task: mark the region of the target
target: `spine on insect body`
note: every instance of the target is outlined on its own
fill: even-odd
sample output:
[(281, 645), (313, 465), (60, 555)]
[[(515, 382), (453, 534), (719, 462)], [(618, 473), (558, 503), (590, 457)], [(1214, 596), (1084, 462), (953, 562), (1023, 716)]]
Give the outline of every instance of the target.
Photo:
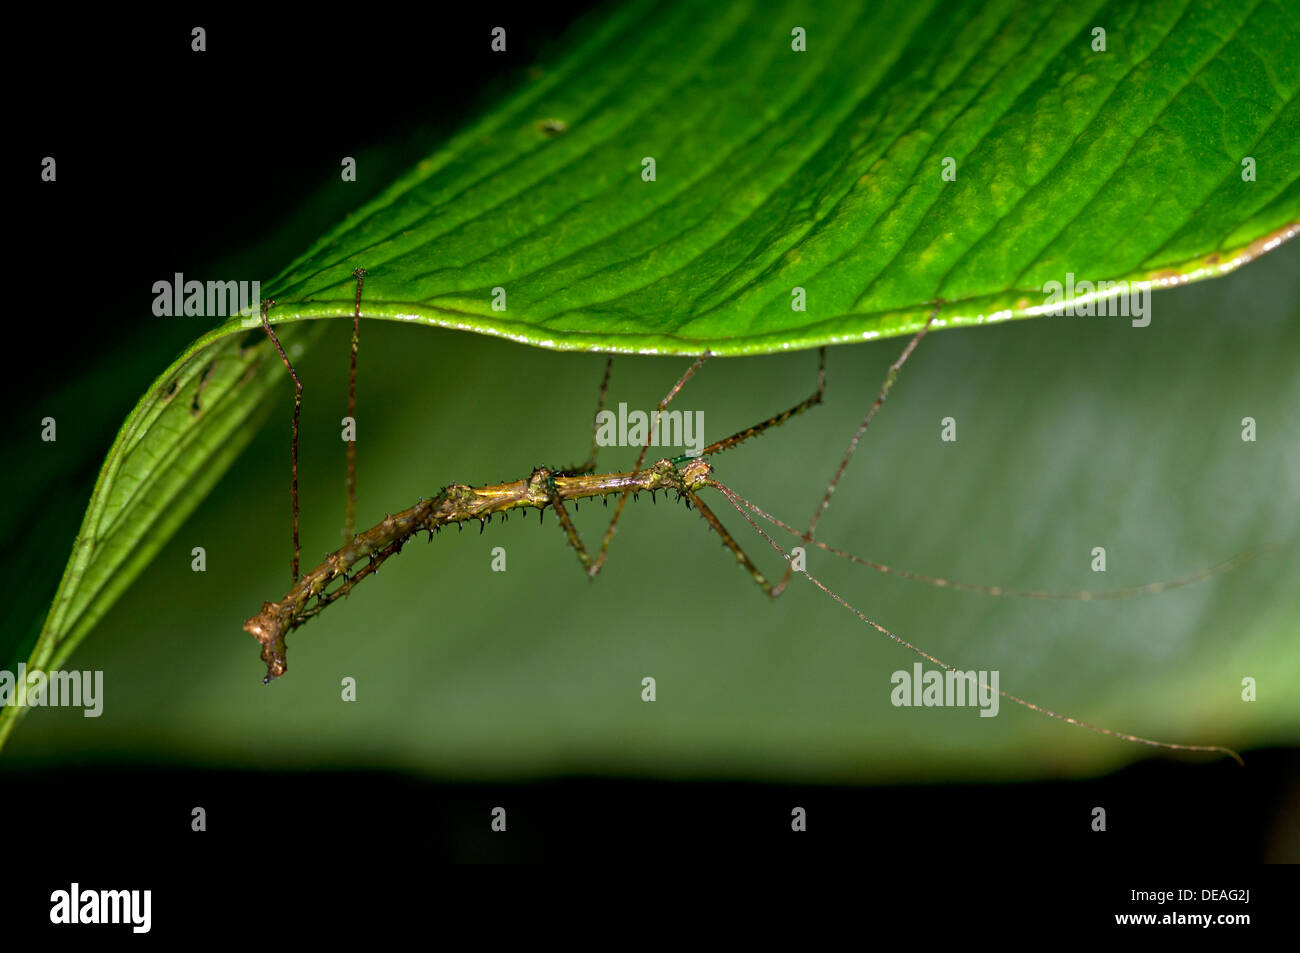
[[(265, 683), (284, 674), (287, 669), (285, 637), (377, 570), (382, 561), (397, 553), (410, 538), (420, 532), (434, 533), (444, 526), (474, 520), (485, 521), (493, 515), (521, 508), (543, 509), (554, 501), (578, 500), (616, 493), (667, 490), (687, 491), (699, 488), (709, 479), (710, 467), (700, 458), (682, 465), (666, 459), (636, 473), (568, 474), (540, 467), (524, 480), (479, 487), (457, 484), (449, 485), (432, 498), (386, 518), (375, 526), (357, 535), (313, 569), (302, 576), (281, 601), (264, 603), (260, 611), (242, 626), (262, 644), (261, 658), (267, 667)], [(328, 589), (340, 577), (344, 582)]]

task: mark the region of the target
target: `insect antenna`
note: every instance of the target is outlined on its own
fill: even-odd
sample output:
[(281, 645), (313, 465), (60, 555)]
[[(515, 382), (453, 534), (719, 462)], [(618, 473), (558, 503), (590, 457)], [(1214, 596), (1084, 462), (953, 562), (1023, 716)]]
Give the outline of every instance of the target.
[[(787, 575), (797, 572), (843, 607), (875, 630), (924, 659), (949, 672), (962, 675), (961, 671), (892, 632), (852, 605), (804, 569), (795, 568), (792, 556), (754, 521), (735, 493), (716, 479), (710, 479), (708, 483), (724, 495), (746, 522), (787, 561)], [(1003, 698), (1036, 712), (1077, 727), (1084, 728), (1102, 735), (1167, 750), (1224, 754), (1232, 758), (1239, 764), (1244, 764), (1239, 754), (1232, 749), (1220, 746), (1196, 745), (1159, 741), (1094, 725), (1054, 711), (998, 688), (996, 689), (974, 676), (969, 676), (972, 682), (989, 692), (994, 691)]]
[(753, 513), (780, 529), (828, 553), (885, 574), (897, 576), (937, 587), (1000, 596), (1045, 600), (1069, 600), (1086, 601), (1119, 599), (1158, 593), (1202, 582), (1242, 565), (1260, 555), (1278, 549), (1274, 544), (1266, 544), (1240, 552), (1210, 567), (1170, 579), (1134, 586), (1105, 590), (1047, 591), (967, 583), (901, 569), (860, 557), (817, 540), (805, 540), (804, 534), (733, 491), (736, 500)]

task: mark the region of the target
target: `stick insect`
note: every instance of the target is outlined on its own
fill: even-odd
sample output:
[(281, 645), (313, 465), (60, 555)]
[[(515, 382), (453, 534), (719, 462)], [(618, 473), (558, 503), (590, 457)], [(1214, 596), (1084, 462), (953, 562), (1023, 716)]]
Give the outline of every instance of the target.
[[(594, 428), (590, 457), (581, 464), (565, 469), (536, 468), (524, 479), (479, 487), (456, 483), (361, 532), (354, 532), (356, 470), (355, 443), (348, 442), (346, 543), (309, 572), (300, 573), (298, 486), (298, 437), (303, 385), (267, 317), (274, 300), (262, 303), (261, 325), (296, 385), (291, 434), (292, 586), (281, 600), (266, 603), (243, 627), (260, 642), (266, 684), (287, 673), (286, 637), (373, 574), (419, 532), (431, 539), (445, 527), (479, 521), (480, 533), (494, 515), (507, 516), (512, 510), (551, 510), (587, 576), (594, 579), (603, 567), (627, 501), (642, 492), (671, 494), (698, 513), (768, 598), (777, 599), (798, 574), (872, 629), (938, 667), (1034, 712), (1109, 737), (1165, 750), (1223, 754), (1241, 763), (1238, 753), (1223, 746), (1167, 742), (1095, 725), (1033, 702), (963, 672), (878, 623), (811, 574), (761, 523), (832, 555), (880, 572), (935, 586), (992, 595), (1038, 599), (1114, 599), (1161, 592), (1207, 580), (1252, 558), (1259, 550), (1243, 552), (1213, 567), (1170, 580), (1104, 591), (1054, 592), (976, 585), (894, 568), (825, 544), (814, 536), (836, 489), (869, 426), (885, 402), (901, 370), (931, 328), (944, 302), (935, 301), (926, 321), (890, 367), (876, 397), (856, 429), (804, 531), (782, 521), (720, 481), (709, 460), (813, 408), (823, 401), (826, 387), (825, 347), (819, 349), (816, 385), (811, 395), (783, 412), (708, 445), (698, 453), (661, 459), (646, 466), (646, 456), (663, 412), (711, 356), (707, 351), (695, 359), (662, 399), (631, 471), (596, 473), (598, 445)], [(760, 570), (700, 494), (706, 490), (716, 491), (785, 563), (783, 576), (774, 583)], [(593, 556), (569, 514), (567, 504), (598, 497), (606, 504), (616, 496), (615, 510)], [(355, 414), (357, 356), (365, 269), (357, 268), (349, 376), (349, 417)], [(598, 395), (597, 416), (605, 408), (613, 357), (607, 359)]]

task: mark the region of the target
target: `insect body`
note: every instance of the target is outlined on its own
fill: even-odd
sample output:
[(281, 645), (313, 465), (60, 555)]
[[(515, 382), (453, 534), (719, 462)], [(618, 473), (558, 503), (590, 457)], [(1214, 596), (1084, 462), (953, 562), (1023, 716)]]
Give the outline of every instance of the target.
[[(551, 505), (564, 514), (563, 503), (616, 493), (674, 491), (686, 498), (708, 483), (712, 468), (701, 458), (662, 459), (651, 467), (637, 472), (594, 475), (552, 471), (539, 466), (526, 480), (480, 487), (452, 483), (434, 497), (387, 518), (376, 526), (358, 535), (302, 577), (281, 601), (264, 603), (261, 611), (245, 623), (244, 628), (262, 643), (262, 658), (267, 666), (266, 682), (285, 674), (285, 637), (373, 572), (418, 532), (427, 532), (430, 538), (444, 526), (478, 520), (481, 524), (493, 515), (528, 508), (542, 510)], [(326, 587), (342, 576), (344, 583), (327, 592)], [(566, 512), (561, 521), (572, 528)]]

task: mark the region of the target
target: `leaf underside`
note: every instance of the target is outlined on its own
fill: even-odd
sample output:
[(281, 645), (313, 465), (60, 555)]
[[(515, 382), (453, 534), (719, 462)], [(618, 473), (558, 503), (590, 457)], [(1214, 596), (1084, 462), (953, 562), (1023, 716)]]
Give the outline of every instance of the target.
[[(1043, 285), (1055, 280), (1180, 282), (1229, 270), (1293, 229), (1300, 218), (1300, 65), (1292, 54), (1300, 29), (1294, 9), (1271, 3), (1225, 6), (1177, 2), (1068, 4), (1003, 2), (971, 7), (946, 3), (799, 5), (638, 4), (626, 7), (500, 109), (441, 149), (291, 266), (271, 285), (280, 321), (346, 313), (353, 267), (369, 268), (366, 314), (477, 331), (551, 348), (650, 353), (761, 353), (909, 333), (942, 298), (941, 327), (1026, 316), (1043, 303)], [(790, 49), (793, 26), (807, 30), (807, 52)], [(1092, 29), (1106, 28), (1106, 52), (1093, 52)], [(1250, 156), (1257, 166), (1255, 181), (1243, 181), (1242, 159)], [(805, 289), (806, 311), (792, 310), (793, 288)], [(492, 310), (494, 287), (506, 291), (506, 310)], [(645, 158), (655, 159), (655, 181), (642, 178)], [(543, 131), (552, 119), (564, 123), (563, 134)]]

